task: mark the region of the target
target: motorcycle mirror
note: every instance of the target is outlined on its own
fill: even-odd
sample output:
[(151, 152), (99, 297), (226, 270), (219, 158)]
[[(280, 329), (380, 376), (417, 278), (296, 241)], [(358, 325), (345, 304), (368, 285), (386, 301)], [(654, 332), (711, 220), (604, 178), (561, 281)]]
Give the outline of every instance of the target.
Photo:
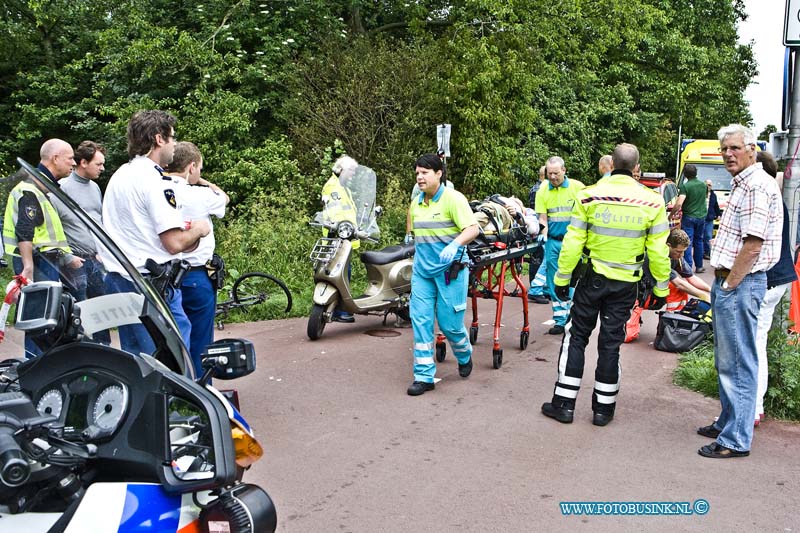
[(254, 346), (251, 342), (245, 339), (234, 338), (218, 340), (209, 345), (202, 355), (202, 366), (206, 370), (199, 382), (204, 386), (210, 377), (225, 380), (235, 379), (253, 373), (256, 368), (256, 358)]

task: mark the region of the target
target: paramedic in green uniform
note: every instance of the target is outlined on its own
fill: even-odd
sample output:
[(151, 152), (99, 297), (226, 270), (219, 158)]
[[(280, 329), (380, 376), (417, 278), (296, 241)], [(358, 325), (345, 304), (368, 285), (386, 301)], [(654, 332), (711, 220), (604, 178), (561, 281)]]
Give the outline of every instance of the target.
[(558, 156), (551, 156), (546, 163), (546, 176), (549, 183), (541, 186), (536, 195), (536, 208), (542, 228), (539, 237), (540, 241), (545, 241), (546, 283), (548, 291), (552, 297), (553, 325), (547, 333), (555, 335), (562, 335), (569, 316), (571, 301), (571, 294), (565, 299), (559, 298), (555, 293), (554, 277), (558, 269), (558, 263), (563, 240), (569, 225), (575, 200), (577, 193), (585, 187), (580, 181), (567, 178), (564, 160)]
[(415, 238), (415, 252), (413, 268), (410, 312), (414, 337), (414, 381), (406, 392), (413, 397), (435, 388), (434, 379), (436, 368), (434, 360), (434, 315), (442, 332), (448, 340), (459, 367), (459, 375), (464, 378), (470, 375), (472, 368), (472, 349), (464, 322), (469, 273), (466, 268), (467, 258), (465, 246), (479, 235), (478, 225), (469, 203), (462, 194), (441, 184), (442, 160), (435, 154), (425, 154), (415, 162), (416, 180), (421, 192), (411, 203), (410, 216)]

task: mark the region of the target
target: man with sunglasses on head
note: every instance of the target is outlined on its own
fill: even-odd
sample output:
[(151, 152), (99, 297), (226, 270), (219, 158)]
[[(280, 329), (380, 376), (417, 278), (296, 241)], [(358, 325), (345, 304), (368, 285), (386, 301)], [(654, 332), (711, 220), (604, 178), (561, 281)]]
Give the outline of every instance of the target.
[(767, 291), (767, 272), (780, 258), (783, 213), (781, 193), (774, 179), (766, 173), (756, 161), (756, 138), (751, 130), (739, 124), (732, 124), (719, 130), (720, 151), (726, 168), (733, 178), (730, 198), (721, 220), (711, 253), (710, 264), (716, 270), (711, 295), (713, 315), (715, 365), (718, 371), (721, 411), (716, 421), (697, 430), (698, 434), (716, 440), (698, 450), (700, 456), (712, 458), (731, 458), (749, 456), (752, 439), (758, 375), (757, 326), (760, 305)]

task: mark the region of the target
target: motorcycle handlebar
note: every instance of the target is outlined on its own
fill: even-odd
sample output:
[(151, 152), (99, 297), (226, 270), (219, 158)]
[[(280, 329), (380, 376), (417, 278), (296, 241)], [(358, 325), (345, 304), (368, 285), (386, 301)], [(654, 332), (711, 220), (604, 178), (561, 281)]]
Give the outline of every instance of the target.
[(21, 486), (27, 481), (30, 474), (30, 468), (28, 463), (23, 456), (21, 448), (14, 438), (14, 434), (18, 429), (22, 428), (22, 423), (15, 417), (6, 413), (0, 413), (0, 483), (7, 487), (13, 488)]

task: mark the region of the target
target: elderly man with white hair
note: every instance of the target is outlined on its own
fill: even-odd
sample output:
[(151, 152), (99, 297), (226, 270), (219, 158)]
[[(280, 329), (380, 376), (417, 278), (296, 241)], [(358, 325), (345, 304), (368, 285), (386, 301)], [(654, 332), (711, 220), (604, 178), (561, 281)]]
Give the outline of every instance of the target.
[(697, 430), (698, 434), (716, 440), (698, 450), (700, 456), (712, 458), (731, 458), (749, 456), (752, 440), (758, 375), (757, 326), (760, 304), (764, 299), (767, 289), (767, 271), (778, 262), (781, 252), (781, 239), (783, 212), (781, 193), (774, 179), (766, 173), (756, 161), (756, 138), (751, 130), (739, 124), (732, 124), (719, 130), (720, 151), (726, 168), (733, 178), (730, 198), (721, 220), (709, 261), (715, 272), (711, 295), (713, 314), (715, 365), (718, 371), (721, 411), (716, 421)]

